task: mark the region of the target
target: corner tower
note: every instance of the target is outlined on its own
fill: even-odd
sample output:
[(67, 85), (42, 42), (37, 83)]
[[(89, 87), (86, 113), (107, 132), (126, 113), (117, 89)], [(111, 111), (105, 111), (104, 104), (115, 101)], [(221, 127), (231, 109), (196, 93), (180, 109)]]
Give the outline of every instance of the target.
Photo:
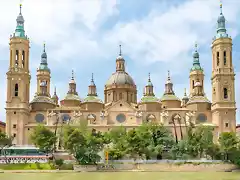
[(220, 14), (218, 18), (217, 25), (217, 35), (213, 38), (212, 47), (212, 92), (212, 121), (219, 126), (219, 132), (231, 131), (235, 131), (236, 121), (236, 113), (235, 90), (235, 75), (233, 66), (232, 61), (232, 39), (228, 36), (227, 31), (225, 25), (225, 18), (222, 12), (222, 5), (220, 5)]
[(10, 136), (14, 137), (13, 143), (15, 144), (22, 145), (26, 143), (25, 129), (25, 125), (28, 121), (29, 115), (29, 99), (30, 83), (29, 60), (29, 38), (25, 35), (24, 24), (24, 19), (22, 15), (22, 5), (20, 5), (20, 12), (16, 20), (17, 24), (15, 31), (10, 37), (10, 59), (9, 68), (7, 73), (7, 90), (6, 113), (6, 133)]
[(204, 94), (204, 73), (203, 69), (200, 64), (199, 58), (199, 54), (197, 48), (197, 44), (195, 44), (195, 50), (193, 54), (193, 63), (192, 67), (190, 71), (190, 77), (189, 75), (190, 83), (190, 97), (192, 97), (195, 92), (195, 84), (196, 82), (200, 82), (202, 86), (201, 94)]
[(48, 69), (47, 56), (46, 49), (46, 45), (44, 42), (43, 51), (43, 52), (41, 56), (41, 61), (38, 69), (37, 70), (37, 95), (41, 94), (42, 92), (41, 88), (41, 84), (43, 84), (44, 83), (46, 87), (46, 91), (45, 93), (49, 98), (50, 96), (50, 84), (51, 72), (49, 68)]

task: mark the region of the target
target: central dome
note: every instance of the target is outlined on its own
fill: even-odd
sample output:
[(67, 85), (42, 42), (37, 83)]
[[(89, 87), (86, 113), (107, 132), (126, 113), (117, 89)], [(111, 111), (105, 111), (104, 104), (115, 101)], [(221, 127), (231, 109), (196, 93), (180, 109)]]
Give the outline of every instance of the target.
[(124, 85), (126, 84), (135, 86), (135, 83), (131, 76), (127, 73), (123, 71), (120, 71), (113, 73), (106, 83), (106, 86), (109, 86), (114, 84), (119, 85)]

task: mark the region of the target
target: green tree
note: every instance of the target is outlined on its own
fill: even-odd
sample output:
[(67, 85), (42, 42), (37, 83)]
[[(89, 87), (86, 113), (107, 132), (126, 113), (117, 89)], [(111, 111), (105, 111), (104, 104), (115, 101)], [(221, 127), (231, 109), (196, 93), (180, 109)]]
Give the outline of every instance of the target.
[(128, 131), (127, 136), (127, 153), (130, 157), (134, 159), (134, 161), (138, 159), (139, 158), (143, 158), (143, 157), (145, 154), (146, 144), (144, 143), (145, 139), (142, 139), (139, 135), (135, 129), (131, 129), (133, 130)]
[(156, 123), (146, 123), (148, 124), (144, 124), (137, 128), (137, 133), (141, 140), (144, 149), (146, 146), (145, 155), (147, 159), (153, 157), (161, 160), (163, 151), (167, 151), (171, 149), (174, 144), (175, 144), (173, 135), (172, 134), (167, 128), (160, 124)]
[(7, 161), (6, 155), (7, 155), (5, 151), (4, 152), (4, 148), (10, 147), (12, 144), (13, 137), (8, 137), (6, 133), (5, 133), (0, 130), (0, 156), (2, 153), (5, 157), (6, 163)]
[(112, 129), (104, 134), (105, 151), (107, 151), (109, 155), (109, 159), (116, 160), (123, 158), (126, 155), (127, 151), (127, 132), (125, 128), (121, 126), (122, 127), (117, 127)]
[(40, 149), (40, 150), (46, 152), (44, 153), (49, 153), (53, 154), (54, 148), (55, 150), (55, 146), (57, 139), (57, 138), (54, 132), (53, 132), (48, 128), (43, 125), (38, 125), (33, 131), (30, 137), (34, 145)]
[(82, 129), (78, 127), (76, 128), (77, 127), (66, 126), (64, 129), (64, 145), (65, 149), (69, 151), (75, 158), (78, 162), (80, 164), (95, 164), (100, 160), (100, 156), (97, 154), (102, 150), (103, 146), (103, 141), (104, 141), (103, 137), (101, 133), (97, 133), (89, 132), (90, 131), (85, 132), (85, 128), (83, 133)]
[(235, 132), (224, 132), (220, 134), (219, 141), (221, 151), (224, 155), (224, 159), (227, 160), (229, 160), (229, 155), (234, 154), (232, 153), (236, 152), (239, 141), (239, 139)]
[(199, 144), (199, 153), (200, 159), (203, 155), (203, 154), (207, 155), (207, 150), (208, 152), (209, 148), (213, 147), (213, 129), (214, 131), (213, 127), (209, 126), (199, 126), (196, 128), (195, 135), (196, 136), (197, 136), (196, 140), (198, 140)]

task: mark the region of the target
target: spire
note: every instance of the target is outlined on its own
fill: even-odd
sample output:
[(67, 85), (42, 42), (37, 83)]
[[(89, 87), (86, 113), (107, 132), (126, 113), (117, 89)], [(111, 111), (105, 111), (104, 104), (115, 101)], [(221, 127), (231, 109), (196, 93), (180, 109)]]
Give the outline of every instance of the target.
[(148, 81), (147, 86), (153, 86), (152, 82), (151, 81), (150, 72), (148, 75)]
[(186, 92), (186, 88), (184, 88), (184, 95), (182, 99), (182, 107), (186, 107), (187, 103), (189, 100), (189, 99)]
[(76, 83), (74, 77), (74, 72), (72, 69), (72, 75), (71, 79), (69, 83), (69, 89), (68, 94), (73, 94), (78, 95), (78, 93), (76, 91)]
[(56, 93), (56, 85), (54, 88), (54, 95), (58, 95)]
[(20, 4), (20, 13), (18, 14), (22, 15), (22, 11), (21, 13), (22, 8), (22, 4)]
[(56, 105), (58, 105), (58, 101), (59, 99), (56, 92), (56, 85), (54, 88), (54, 95), (52, 97), (53, 100)]
[(119, 56), (122, 56), (121, 43), (119, 46)]
[(16, 20), (17, 24), (15, 31), (15, 37), (17, 37), (26, 38), (24, 28), (24, 19), (22, 15), (22, 4), (20, 4), (20, 8), (19, 15), (18, 15)]
[(184, 96), (186, 97), (187, 96), (186, 89), (185, 87), (184, 89)]
[(72, 70), (72, 75), (71, 80), (75, 81), (74, 80), (74, 70)]
[(116, 71), (118, 72), (122, 71), (120, 72), (125, 72), (125, 61), (123, 57), (122, 56), (122, 47), (120, 43), (119, 48), (119, 55), (116, 60)]
[(91, 85), (94, 86), (95, 86), (93, 73), (92, 72)]
[(223, 16), (222, 4), (221, 0), (220, 1), (220, 14), (217, 21), (217, 34), (216, 38), (228, 37), (228, 36), (225, 24), (226, 21), (224, 15)]
[(155, 96), (153, 90), (153, 85), (151, 81), (150, 72), (148, 75), (148, 82), (146, 86), (145, 85), (144, 94), (142, 95), (147, 96)]
[(163, 94), (173, 94), (174, 95), (175, 94), (173, 90), (173, 83), (171, 81), (170, 72), (168, 69), (168, 75), (167, 80), (165, 86), (165, 93)]
[(221, 0), (220, 1), (220, 15), (222, 15), (222, 4)]
[(199, 59), (198, 46), (197, 42), (196, 44), (195, 42), (195, 50), (193, 54), (193, 65), (191, 69), (191, 71), (198, 70), (203, 70), (201, 67)]
[(168, 83), (172, 84), (170, 75), (170, 71), (168, 69), (168, 75), (166, 84), (170, 84)]
[(46, 48), (46, 44), (44, 41), (43, 48), (43, 52), (41, 56), (42, 60), (43, 63), (47, 63), (47, 57)]
[(94, 84), (93, 72), (92, 74), (91, 83), (88, 87), (88, 95), (86, 96), (97, 96), (96, 87), (95, 82)]
[(44, 41), (43, 48), (43, 52), (41, 56), (41, 60), (39, 68), (41, 70), (45, 70), (50, 72), (50, 68), (49, 70), (47, 60), (46, 45)]

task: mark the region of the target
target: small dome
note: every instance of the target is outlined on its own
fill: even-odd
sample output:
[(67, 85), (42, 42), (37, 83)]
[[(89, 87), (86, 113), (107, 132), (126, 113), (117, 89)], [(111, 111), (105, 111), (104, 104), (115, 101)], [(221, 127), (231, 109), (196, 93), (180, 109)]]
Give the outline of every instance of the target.
[(160, 101), (181, 101), (176, 95), (172, 94), (165, 94), (161, 97)]
[(35, 96), (31, 102), (30, 103), (30, 104), (37, 103), (47, 103), (55, 105), (55, 104), (52, 99), (46, 96)]
[(153, 96), (143, 96), (141, 99), (140, 103), (154, 102), (159, 102), (159, 99), (157, 97)]
[(123, 85), (127, 84), (130, 85), (135, 86), (135, 83), (131, 76), (127, 73), (123, 71), (119, 71), (121, 72), (117, 72), (113, 73), (106, 83), (106, 86), (109, 86), (114, 84), (119, 85)]
[(120, 55), (115, 59), (118, 60), (123, 60), (124, 62), (124, 58)]
[(42, 59), (47, 59), (47, 53), (45, 52), (43, 52), (41, 56)]
[(84, 102), (91, 102), (102, 103), (102, 100), (96, 96), (87, 96), (84, 100)]
[(219, 17), (218, 18), (217, 22), (220, 23), (221, 22), (225, 22), (225, 18), (223, 14), (221, 13)]
[(199, 58), (199, 54), (196, 50), (193, 54), (193, 58)]
[(52, 99), (58, 99), (58, 97), (55, 93), (52, 97)]
[(16, 21), (19, 23), (23, 23), (22, 24), (24, 23), (24, 19), (22, 15), (23, 14), (19, 14), (17, 17)]

